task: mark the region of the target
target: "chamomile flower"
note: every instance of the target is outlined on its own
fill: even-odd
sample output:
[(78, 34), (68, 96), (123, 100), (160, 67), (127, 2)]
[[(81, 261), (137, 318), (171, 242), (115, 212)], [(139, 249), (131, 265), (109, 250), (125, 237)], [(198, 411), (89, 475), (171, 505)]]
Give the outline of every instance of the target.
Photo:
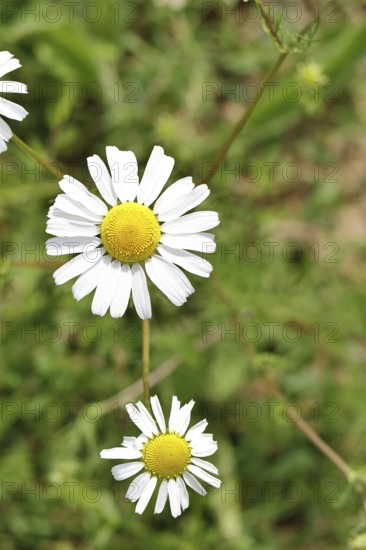
[(105, 149), (110, 170), (97, 154), (88, 158), (88, 168), (103, 200), (93, 194), (80, 182), (70, 176), (65, 176), (59, 184), (64, 193), (57, 196), (54, 204), (49, 210), (46, 231), (56, 237), (47, 240), (46, 249), (49, 255), (80, 253), (54, 273), (55, 284), (62, 284), (73, 278), (79, 276), (72, 288), (73, 297), (78, 301), (95, 290), (92, 305), (92, 313), (103, 316), (109, 308), (112, 317), (122, 317), (126, 310), (131, 294), (137, 312), (141, 319), (151, 318), (151, 303), (145, 272), (154, 284), (177, 306), (181, 306), (194, 291), (188, 278), (178, 266), (191, 273), (207, 278), (212, 270), (212, 264), (187, 250), (210, 253), (215, 251), (214, 234), (205, 232), (219, 224), (218, 213), (210, 211), (187, 212), (201, 203), (211, 193), (205, 184), (195, 186), (190, 176), (177, 181), (161, 193), (173, 169), (174, 159), (164, 154), (164, 150), (158, 146), (154, 147), (141, 180), (138, 179), (136, 156), (130, 151), (121, 151), (116, 147), (110, 146)]
[[(7, 146), (6, 142), (10, 140), (13, 134), (9, 126), (2, 118), (2, 116), (15, 120), (21, 121), (27, 116), (28, 112), (23, 107), (4, 98), (0, 97), (0, 153), (7, 150)], [(0, 51), (0, 78), (18, 68), (21, 67), (19, 60), (14, 58), (12, 54), (6, 51)], [(19, 82), (13, 81), (0, 80), (0, 93), (27, 93), (27, 88), (25, 84)]]
[(162, 513), (168, 498), (172, 517), (178, 517), (189, 505), (187, 486), (203, 496), (208, 494), (197, 478), (219, 489), (222, 482), (211, 474), (218, 475), (218, 470), (214, 465), (202, 458), (214, 454), (217, 449), (217, 444), (212, 435), (203, 433), (209, 423), (204, 419), (188, 429), (194, 400), (182, 406), (175, 395), (172, 399), (172, 404), (168, 424), (166, 423), (158, 397), (153, 395), (150, 400), (154, 418), (142, 403), (128, 404), (126, 408), (132, 420), (142, 432), (138, 437), (124, 437), (121, 446), (101, 451), (100, 456), (107, 459), (122, 459), (130, 461), (112, 467), (112, 474), (116, 480), (124, 480), (135, 475), (140, 474), (131, 482), (125, 497), (137, 503), (135, 511), (139, 514), (143, 513), (158, 485), (158, 491), (154, 513)]

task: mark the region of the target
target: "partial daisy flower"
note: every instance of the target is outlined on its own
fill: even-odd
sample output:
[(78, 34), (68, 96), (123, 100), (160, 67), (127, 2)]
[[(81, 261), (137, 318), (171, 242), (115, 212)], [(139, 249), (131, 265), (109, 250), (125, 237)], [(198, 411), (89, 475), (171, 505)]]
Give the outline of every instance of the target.
[(65, 176), (59, 184), (64, 194), (58, 195), (53, 206), (49, 210), (46, 232), (56, 236), (47, 241), (46, 250), (49, 255), (80, 253), (54, 273), (55, 284), (62, 284), (79, 275), (72, 288), (73, 297), (78, 301), (95, 290), (92, 306), (92, 313), (103, 316), (109, 308), (112, 317), (122, 317), (126, 310), (131, 293), (137, 313), (141, 319), (151, 318), (151, 305), (145, 272), (153, 283), (177, 306), (181, 306), (195, 290), (187, 277), (178, 266), (191, 273), (207, 278), (212, 270), (212, 264), (187, 250), (211, 253), (215, 251), (214, 234), (205, 232), (219, 224), (218, 213), (211, 211), (200, 211), (186, 214), (206, 199), (210, 192), (206, 184), (195, 186), (191, 177), (186, 177), (174, 183), (160, 194), (173, 169), (174, 159), (165, 155), (162, 147), (154, 146), (141, 181), (138, 179), (136, 157), (131, 151), (120, 151), (117, 147), (107, 146), (106, 153), (110, 171), (99, 156), (88, 157), (88, 169), (105, 203), (72, 176)]
[(158, 397), (153, 395), (150, 400), (154, 418), (142, 403), (128, 404), (126, 408), (132, 420), (142, 432), (138, 437), (123, 437), (122, 446), (101, 451), (100, 456), (107, 459), (123, 459), (131, 461), (112, 467), (112, 474), (116, 480), (124, 480), (144, 470), (131, 482), (125, 497), (136, 504), (135, 512), (142, 515), (149, 502), (157, 485), (159, 486), (154, 513), (162, 513), (168, 498), (172, 516), (176, 518), (189, 506), (188, 486), (202, 496), (207, 495), (198, 478), (218, 489), (222, 482), (211, 474), (218, 475), (218, 470), (214, 465), (202, 458), (214, 454), (218, 447), (211, 434), (203, 434), (208, 424), (206, 420), (202, 420), (187, 430), (194, 404), (193, 400), (181, 407), (179, 400), (173, 395), (168, 425), (166, 423)]
[[(10, 119), (21, 121), (27, 116), (28, 112), (23, 107), (4, 98), (0, 97), (0, 115), (4, 116)], [(22, 66), (21, 65), (18, 59), (14, 58), (12, 54), (6, 51), (0, 51), (0, 78), (18, 68)], [(0, 93), (27, 93), (27, 88), (25, 84), (19, 82), (13, 81), (0, 80)], [(8, 124), (0, 117), (0, 154), (8, 149), (6, 142), (10, 140), (13, 134)]]

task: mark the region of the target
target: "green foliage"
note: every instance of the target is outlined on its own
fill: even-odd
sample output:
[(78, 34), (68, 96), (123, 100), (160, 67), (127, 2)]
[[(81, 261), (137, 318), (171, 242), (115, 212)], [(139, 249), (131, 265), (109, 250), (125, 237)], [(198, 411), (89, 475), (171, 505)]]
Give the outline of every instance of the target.
[[(1, 175), (0, 204), (3, 262), (0, 267), (2, 352), (1, 357), (2, 422), (0, 548), (6, 550), (96, 550), (128, 548), (192, 549), (265, 550), (364, 548), (365, 529), (361, 490), (351, 491), (341, 473), (305, 438), (288, 415), (288, 403), (296, 403), (301, 416), (359, 472), (363, 472), (366, 449), (364, 410), (365, 315), (365, 201), (363, 197), (365, 144), (364, 59), (366, 47), (362, 6), (346, 0), (332, 14), (329, 7), (308, 51), (290, 55), (273, 85), (273, 95), (267, 89), (246, 130), (238, 137), (211, 184), (212, 193), (204, 207), (220, 212), (213, 276), (207, 280), (191, 276), (196, 292), (180, 310), (152, 288), (152, 371), (173, 356), (180, 357), (181, 365), (154, 388), (167, 408), (174, 393), (183, 401), (195, 398), (194, 422), (206, 416), (220, 448), (212, 460), (219, 468), (224, 487), (203, 499), (192, 493), (190, 508), (176, 521), (167, 512), (154, 517), (152, 504), (142, 518), (124, 498), (127, 482), (114, 482), (110, 473), (111, 462), (99, 460), (99, 450), (117, 445), (123, 437), (137, 432), (118, 405), (102, 416), (100, 403), (134, 383), (141, 375), (141, 325), (132, 307), (121, 321), (92, 317), (89, 296), (77, 304), (71, 296), (71, 282), (56, 288), (51, 275), (57, 265), (44, 254), (46, 211), (59, 191), (55, 178), (10, 143), (8, 152), (0, 156)], [(149, 1), (142, 3), (101, 2), (97, 19), (86, 1), (75, 3), (73, 21), (62, 2), (60, 19), (36, 2), (13, 2), (13, 13), (2, 23), (2, 46), (20, 58), (23, 67), (13, 74), (30, 88), (22, 102), (31, 114), (21, 123), (12, 122), (12, 129), (50, 161), (57, 159), (65, 171), (90, 184), (85, 158), (95, 153), (104, 157), (106, 144), (135, 151), (141, 171), (154, 144), (161, 144), (176, 160), (173, 179), (192, 174), (196, 182), (204, 181), (207, 168), (252, 97), (249, 84), (258, 84), (278, 55), (259, 20), (248, 20), (247, 4), (189, 2), (179, 10)], [(299, 63), (317, 62), (328, 79), (320, 95), (295, 98)], [(315, 14), (300, 3), (302, 18), (288, 29), (290, 42)], [(287, 398), (283, 403), (272, 391), (268, 379), (275, 381)], [(354, 485), (364, 487), (361, 473)]]

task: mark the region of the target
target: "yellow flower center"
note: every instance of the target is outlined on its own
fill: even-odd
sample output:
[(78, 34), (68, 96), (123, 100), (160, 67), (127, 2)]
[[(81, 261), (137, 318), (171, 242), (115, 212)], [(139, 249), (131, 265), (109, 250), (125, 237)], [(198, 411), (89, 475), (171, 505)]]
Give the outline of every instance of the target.
[(155, 215), (149, 208), (144, 205), (132, 202), (128, 202), (114, 206), (107, 214), (102, 221), (101, 228), (101, 237), (103, 245), (111, 257), (125, 263), (130, 264), (143, 261), (150, 257), (155, 251), (160, 240), (161, 233), (159, 224)]
[(191, 456), (191, 448), (185, 439), (175, 433), (169, 433), (165, 434), (161, 434), (148, 441), (143, 448), (142, 453), (142, 458), (145, 468), (152, 474), (159, 477), (169, 479), (177, 476), (183, 473), (186, 469), (189, 463)]

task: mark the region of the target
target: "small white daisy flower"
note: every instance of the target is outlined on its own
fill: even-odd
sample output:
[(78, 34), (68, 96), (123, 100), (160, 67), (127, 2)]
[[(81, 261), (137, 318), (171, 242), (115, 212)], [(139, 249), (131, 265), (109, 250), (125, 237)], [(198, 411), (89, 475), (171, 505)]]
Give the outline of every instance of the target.
[(137, 502), (135, 513), (142, 514), (150, 500), (155, 489), (159, 483), (159, 488), (154, 513), (161, 513), (169, 496), (170, 509), (173, 517), (179, 516), (189, 505), (188, 486), (202, 496), (207, 495), (206, 491), (197, 478), (217, 488), (221, 486), (221, 481), (210, 474), (218, 475), (218, 470), (214, 465), (201, 458), (214, 454), (217, 449), (217, 444), (212, 435), (203, 433), (208, 424), (206, 420), (202, 420), (187, 430), (194, 404), (193, 400), (181, 407), (177, 397), (173, 396), (169, 420), (167, 426), (157, 395), (150, 398), (154, 419), (142, 403), (128, 404), (126, 408), (133, 422), (138, 426), (142, 433), (139, 437), (124, 437), (121, 447), (106, 449), (100, 452), (101, 458), (134, 460), (127, 463), (114, 466), (111, 471), (116, 480), (124, 480), (144, 470), (132, 481), (125, 496), (132, 502)]
[(218, 213), (210, 211), (188, 212), (206, 199), (210, 192), (206, 184), (195, 186), (189, 176), (174, 183), (160, 194), (173, 169), (174, 159), (166, 155), (161, 147), (155, 145), (140, 182), (137, 173), (137, 163), (134, 153), (130, 151), (120, 151), (117, 147), (107, 146), (106, 151), (110, 172), (100, 157), (96, 155), (88, 158), (88, 168), (104, 202), (73, 177), (65, 176), (59, 184), (64, 194), (58, 195), (48, 214), (47, 232), (56, 236), (46, 242), (46, 251), (50, 255), (81, 253), (53, 273), (56, 284), (62, 284), (74, 277), (79, 276), (72, 288), (73, 297), (78, 301), (96, 289), (92, 303), (92, 313), (103, 316), (109, 308), (112, 317), (122, 317), (126, 310), (131, 293), (136, 310), (141, 319), (151, 318), (151, 305), (145, 272), (153, 283), (177, 306), (181, 306), (195, 290), (187, 277), (177, 266), (202, 277), (208, 277), (212, 270), (211, 263), (188, 251), (215, 252), (214, 234), (205, 232), (219, 224)]
[[(4, 116), (10, 119), (21, 121), (27, 116), (28, 112), (23, 107), (4, 98), (0, 97), (0, 115)], [(18, 68), (22, 66), (21, 65), (18, 59), (14, 58), (12, 54), (6, 51), (0, 51), (0, 78)], [(25, 84), (19, 82), (0, 80), (0, 93), (27, 93), (27, 88)], [(10, 140), (13, 134), (8, 124), (0, 117), (0, 153), (7, 150), (6, 142)]]

